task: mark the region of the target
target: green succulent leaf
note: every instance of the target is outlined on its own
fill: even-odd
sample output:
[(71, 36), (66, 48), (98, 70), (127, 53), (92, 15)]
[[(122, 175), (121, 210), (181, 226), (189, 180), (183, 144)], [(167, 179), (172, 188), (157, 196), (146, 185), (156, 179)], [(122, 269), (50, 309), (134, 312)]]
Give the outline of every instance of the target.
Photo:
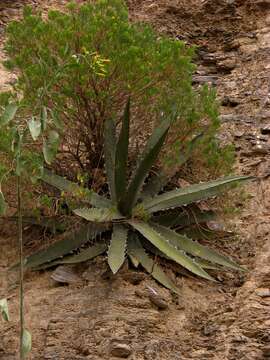
[(48, 135), (48, 137), (46, 140), (44, 137), (43, 146), (43, 153), (46, 163), (50, 165), (53, 161), (54, 160), (57, 153), (60, 142), (59, 134), (56, 131), (52, 130), (51, 130)]
[(92, 205), (96, 207), (112, 207), (112, 204), (110, 200), (103, 197), (97, 194), (93, 191), (85, 188), (80, 187), (79, 185), (53, 173), (46, 169), (45, 168), (41, 179), (45, 182), (55, 187), (61, 191), (65, 192), (73, 196), (83, 196), (83, 200), (88, 202)]
[(128, 188), (127, 193), (122, 202), (120, 208), (124, 214), (129, 214), (134, 206), (137, 200), (139, 192), (147, 175), (158, 156), (167, 134), (170, 124), (169, 120), (168, 122), (163, 121), (153, 132), (148, 141), (141, 157), (141, 160)]
[(143, 202), (144, 208), (150, 213), (189, 204), (194, 202), (199, 201), (218, 195), (227, 190), (231, 189), (234, 185), (245, 182), (255, 178), (250, 176), (232, 176), (224, 178), (204, 183), (189, 186), (184, 188), (173, 190), (157, 196), (151, 200)]
[(62, 239), (50, 245), (47, 249), (41, 250), (27, 257), (25, 263), (25, 268), (34, 268), (39, 266), (44, 263), (52, 261), (63, 256), (67, 254), (73, 250), (79, 248), (83, 244), (91, 239), (93, 239), (99, 234), (107, 230), (107, 227), (101, 225), (95, 224), (89, 224), (81, 227), (80, 229), (64, 235)]
[(184, 227), (196, 224), (200, 224), (205, 222), (210, 221), (216, 218), (216, 214), (211, 210), (207, 211), (201, 211), (200, 209), (196, 209), (191, 211), (182, 212), (178, 209), (174, 209), (168, 213), (166, 212), (162, 213), (151, 218), (152, 221), (161, 225), (168, 227), (175, 227), (175, 226), (183, 228)]
[(169, 240), (172, 246), (176, 247), (194, 256), (199, 257), (205, 260), (230, 268), (237, 270), (244, 270), (242, 267), (227, 257), (222, 255), (215, 251), (192, 240), (187, 237), (176, 232), (163, 226), (152, 224), (152, 227), (163, 237)]
[(127, 176), (128, 154), (129, 136), (130, 114), (130, 99), (128, 99), (122, 120), (122, 126), (116, 148), (115, 161), (115, 187), (118, 206), (122, 203), (126, 191), (127, 181)]
[(41, 122), (33, 117), (29, 120), (28, 124), (29, 130), (32, 137), (34, 141), (37, 140), (37, 139), (41, 133)]
[(31, 334), (28, 330), (24, 329), (23, 331), (22, 344), (22, 352), (23, 358), (24, 360), (29, 353), (30, 353), (32, 346), (32, 338)]
[(168, 276), (164, 272), (161, 267), (150, 258), (145, 251), (140, 242), (136, 234), (132, 234), (132, 238), (130, 240), (128, 244), (128, 254), (132, 262), (134, 257), (147, 271), (155, 279), (161, 284), (175, 293), (179, 294), (179, 290)]
[(4, 126), (8, 124), (9, 122), (13, 120), (15, 116), (18, 109), (18, 107), (15, 103), (11, 103), (7, 105), (1, 117), (0, 118), (0, 126)]
[(94, 222), (110, 222), (114, 220), (124, 219), (123, 218), (123, 216), (116, 211), (115, 208), (110, 208), (112, 209), (107, 208), (101, 209), (103, 208), (80, 208), (82, 209), (77, 209), (73, 210), (74, 213), (79, 216), (89, 221)]
[(168, 239), (164, 237), (154, 228), (148, 224), (143, 222), (137, 221), (130, 221), (129, 223), (140, 233), (156, 247), (171, 259), (173, 260), (193, 273), (203, 278), (210, 280), (215, 280), (200, 267), (194, 260), (187, 256), (183, 250), (179, 250), (176, 246), (172, 245)]
[(116, 122), (112, 119), (110, 119), (105, 122), (104, 131), (104, 141), (105, 163), (105, 167), (108, 180), (109, 188), (112, 202), (115, 204), (116, 202), (115, 176), (115, 164), (116, 142)]
[(0, 299), (0, 312), (4, 321), (8, 321), (10, 320), (9, 316), (9, 312), (8, 307), (7, 299), (3, 298), (5, 299)]
[(118, 273), (117, 272), (123, 264), (125, 260), (127, 243), (128, 229), (128, 228), (122, 225), (118, 224), (114, 224), (113, 229), (112, 236), (110, 244), (108, 251), (108, 263), (114, 275), (115, 274)]
[(78, 254), (72, 255), (68, 255), (63, 258), (59, 259), (57, 259), (48, 263), (46, 263), (37, 267), (35, 267), (35, 270), (41, 270), (55, 266), (61, 264), (74, 264), (84, 262), (92, 259), (103, 253), (104, 253), (107, 248), (107, 244), (103, 243), (98, 243), (86, 249), (82, 249)]

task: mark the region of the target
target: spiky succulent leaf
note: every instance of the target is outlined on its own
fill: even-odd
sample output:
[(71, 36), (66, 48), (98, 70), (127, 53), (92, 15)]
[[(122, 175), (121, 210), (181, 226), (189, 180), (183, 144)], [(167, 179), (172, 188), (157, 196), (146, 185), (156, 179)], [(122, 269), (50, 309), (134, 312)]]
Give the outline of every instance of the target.
[(221, 270), (221, 268), (219, 266), (215, 265), (214, 264), (200, 258), (195, 258), (195, 260), (203, 269), (210, 270)]
[(63, 264), (74, 264), (84, 262), (92, 259), (105, 252), (106, 248), (107, 248), (107, 244), (103, 243), (98, 243), (86, 249), (81, 250), (78, 254), (72, 255), (68, 255), (63, 258), (57, 259), (34, 268), (34, 270), (39, 270), (49, 268), (56, 265)]
[(107, 178), (112, 202), (116, 205), (116, 201), (115, 178), (115, 165), (116, 143), (116, 124), (115, 120), (111, 119), (108, 119), (105, 123), (104, 130), (104, 144), (105, 162), (105, 166)]
[(162, 213), (151, 218), (152, 221), (161, 225), (169, 227), (184, 227), (196, 224), (204, 223), (205, 222), (210, 221), (216, 218), (216, 216), (214, 212), (210, 210), (208, 211), (202, 211), (199, 209), (191, 210), (193, 211), (180, 212), (179, 209), (174, 209), (168, 213), (166, 212)]
[(124, 217), (120, 214), (118, 212), (115, 208), (107, 209), (109, 208), (79, 208), (81, 209), (77, 209), (73, 210), (74, 213), (79, 216), (91, 222), (110, 222), (114, 220), (124, 219), (122, 218)]
[(208, 261), (230, 268), (237, 270), (243, 270), (243, 268), (233, 261), (226, 256), (222, 255), (215, 251), (192, 240), (187, 237), (176, 232), (163, 226), (151, 223), (152, 227), (163, 237), (170, 240), (169, 241), (172, 245), (194, 256), (196, 256)]
[[(47, 229), (53, 233), (57, 233), (55, 231), (64, 232), (66, 228), (66, 223), (58, 221), (56, 217), (48, 217), (44, 216), (40, 217), (28, 216), (24, 216), (22, 217), (22, 221), (25, 225), (26, 224), (36, 225), (44, 228)], [(9, 217), (10, 220), (15, 220), (19, 219), (15, 216), (13, 217)]]
[(45, 182), (55, 187), (61, 191), (65, 192), (73, 196), (77, 196), (88, 202), (92, 205), (96, 207), (112, 207), (111, 201), (99, 195), (92, 190), (87, 189), (80, 186), (79, 185), (68, 180), (63, 177), (57, 175), (46, 169), (45, 168), (41, 179)]
[(219, 195), (223, 192), (229, 189), (234, 185), (245, 182), (254, 178), (250, 176), (231, 176), (224, 178), (204, 183), (189, 186), (184, 188), (173, 190), (157, 196), (151, 200), (143, 202), (144, 208), (150, 213), (189, 204), (198, 201), (206, 199), (214, 196)]
[[(162, 189), (168, 182), (171, 177), (176, 174), (171, 174), (169, 178), (164, 172), (160, 170), (157, 174), (153, 175), (149, 181), (145, 186), (142, 192), (141, 197), (142, 200), (153, 197), (159, 193)], [(188, 145), (186, 150), (185, 150), (183, 154), (180, 154), (180, 158), (178, 159), (177, 164), (176, 171), (187, 162), (190, 158), (194, 149), (194, 148), (203, 135), (202, 133), (193, 138)]]
[(126, 254), (127, 240), (128, 232), (128, 228), (122, 225), (118, 224), (114, 224), (113, 227), (112, 237), (108, 251), (108, 263), (114, 275), (117, 272), (123, 264), (125, 259)]
[(138, 221), (130, 221), (129, 223), (140, 233), (155, 246), (166, 255), (173, 260), (193, 273), (206, 279), (211, 280), (215, 280), (200, 267), (194, 260), (187, 256), (183, 250), (179, 250), (176, 246), (172, 245), (167, 238), (164, 237), (150, 225), (144, 222)]
[(130, 113), (130, 99), (128, 99), (122, 120), (122, 126), (116, 148), (115, 161), (115, 186), (117, 201), (118, 205), (120, 205), (125, 194), (127, 182), (127, 175), (128, 155), (129, 135)]
[(149, 274), (161, 284), (167, 288), (178, 294), (179, 294), (179, 290), (174, 284), (171, 280), (164, 272), (161, 267), (150, 258), (145, 251), (140, 242), (136, 234), (133, 235), (129, 242), (128, 247), (128, 254), (132, 261), (134, 258), (146, 269)]
[(128, 188), (127, 193), (122, 202), (120, 207), (121, 211), (125, 214), (130, 214), (132, 209), (134, 206), (138, 197), (139, 192), (148, 173), (158, 156), (167, 134), (169, 128), (170, 122), (163, 121), (153, 132), (148, 141), (141, 157), (141, 160)]
[(107, 230), (107, 227), (104, 225), (92, 224), (88, 224), (80, 228), (80, 229), (67, 234), (60, 240), (54, 243), (47, 248), (39, 251), (27, 257), (25, 261), (25, 267), (30, 268), (37, 267), (44, 263), (52, 261), (58, 258), (67, 254), (73, 250), (79, 247), (83, 244), (91, 239), (95, 238), (100, 233)]

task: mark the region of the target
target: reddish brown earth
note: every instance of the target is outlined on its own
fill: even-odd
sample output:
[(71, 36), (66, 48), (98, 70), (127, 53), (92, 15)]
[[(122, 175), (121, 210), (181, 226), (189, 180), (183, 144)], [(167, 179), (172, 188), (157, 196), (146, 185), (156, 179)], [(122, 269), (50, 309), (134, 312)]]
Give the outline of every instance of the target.
[[(50, 278), (51, 272), (27, 274), (25, 287), (26, 297), (26, 323), (33, 335), (33, 350), (28, 359), (80, 360), (85, 359), (97, 360), (118, 359), (113, 351), (120, 343), (125, 351), (130, 352), (129, 359), (138, 360), (208, 360), (270, 360), (270, 135), (264, 128), (270, 125), (270, 0), (188, 0), (158, 0), (154, 1), (129, 0), (130, 14), (133, 21), (141, 20), (149, 22), (159, 31), (198, 46), (198, 69), (194, 80), (198, 83), (211, 82), (217, 87), (218, 95), (222, 103), (222, 130), (219, 137), (226, 142), (234, 142), (238, 158), (236, 172), (258, 176), (258, 180), (245, 189), (249, 196), (239, 198), (238, 205), (242, 211), (232, 224), (238, 231), (238, 237), (223, 239), (222, 245), (225, 251), (236, 256), (250, 271), (241, 276), (234, 273), (220, 274), (220, 283), (214, 284), (198, 279), (177, 276), (175, 280), (181, 289), (181, 296), (177, 300), (147, 276), (137, 285), (133, 285), (133, 280), (124, 269), (112, 282), (102, 276), (106, 268), (104, 258), (78, 270), (81, 281), (69, 286), (59, 286)], [(16, 350), (18, 346), (18, 291), (15, 275), (6, 276), (6, 270), (16, 257), (14, 233), (9, 224), (2, 224), (0, 263), (1, 279), (0, 297), (7, 297), (10, 305), (11, 323), (0, 323), (0, 359), (7, 360), (17, 359)], [(0, 25), (2, 29), (9, 20), (20, 15), (23, 1), (0, 1)], [(167, 301), (168, 309), (160, 310), (150, 300), (146, 292), (147, 286), (153, 287)], [(15, 76), (0, 68), (0, 90), (7, 88)], [(31, 1), (31, 3), (45, 10), (53, 6), (62, 6), (66, 1)], [(25, 246), (28, 252), (35, 240), (31, 234)], [(1, 29), (1, 42), (5, 36)]]

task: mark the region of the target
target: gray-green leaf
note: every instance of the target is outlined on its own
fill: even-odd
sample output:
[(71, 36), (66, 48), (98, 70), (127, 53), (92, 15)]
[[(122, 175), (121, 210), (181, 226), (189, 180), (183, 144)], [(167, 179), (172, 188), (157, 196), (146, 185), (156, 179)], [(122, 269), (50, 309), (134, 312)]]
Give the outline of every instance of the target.
[(9, 319), (9, 315), (7, 299), (6, 300), (5, 298), (0, 300), (0, 312), (2, 316), (5, 321), (9, 321), (10, 317)]
[(70, 181), (61, 176), (57, 175), (46, 169), (45, 168), (41, 179), (45, 182), (55, 187), (60, 190), (68, 193), (73, 196), (83, 195), (82, 201), (83, 200), (88, 202), (92, 205), (96, 207), (111, 207), (112, 205), (111, 201), (99, 195), (92, 190), (87, 189), (82, 187), (77, 184)]
[(242, 267), (227, 257), (222, 255), (215, 251), (194, 241), (183, 235), (179, 234), (172, 230), (160, 225), (152, 224), (153, 227), (160, 235), (169, 240), (172, 245), (194, 256), (196, 256), (208, 261), (230, 268), (237, 270), (244, 270)]
[(130, 221), (129, 223), (140, 233), (155, 246), (166, 255), (173, 260), (193, 273), (199, 276), (209, 280), (215, 280), (211, 276), (200, 267), (194, 260), (187, 256), (183, 250), (180, 250), (169, 242), (169, 239), (165, 238), (159, 233), (153, 227), (146, 223), (141, 221)]
[(28, 330), (24, 329), (23, 331), (22, 344), (22, 352), (23, 358), (27, 358), (25, 357), (30, 353), (32, 346), (32, 339), (31, 334)]
[(82, 249), (78, 254), (72, 255), (68, 255), (63, 258), (57, 259), (48, 263), (46, 263), (35, 268), (34, 270), (39, 270), (49, 268), (56, 265), (61, 264), (74, 264), (84, 262), (92, 259), (105, 252), (107, 245), (104, 243), (98, 243), (86, 249)]
[(4, 111), (4, 112), (0, 118), (0, 126), (4, 126), (8, 124), (11, 120), (12, 121), (16, 114), (18, 107), (15, 103), (11, 103), (7, 105)]
[(128, 245), (128, 254), (133, 262), (134, 257), (151, 275), (155, 279), (164, 286), (169, 289), (178, 294), (179, 294), (179, 290), (168, 276), (164, 272), (161, 267), (150, 258), (145, 251), (140, 242), (136, 234), (133, 233)]
[(165, 193), (157, 196), (151, 200), (143, 202), (144, 208), (150, 213), (161, 211), (167, 209), (185, 205), (198, 201), (200, 201), (214, 196), (219, 195), (223, 192), (232, 188), (232, 186), (255, 178), (251, 176), (232, 176), (224, 178), (204, 183), (192, 185), (187, 187), (174, 190)]
[(109, 209), (107, 208), (80, 208), (82, 209), (77, 209), (73, 210), (74, 213), (79, 216), (89, 221), (94, 222), (110, 222), (114, 220), (122, 219), (124, 217), (116, 211), (114, 208)]
[(110, 244), (108, 251), (108, 263), (111, 269), (114, 274), (118, 271), (123, 264), (125, 259), (127, 242), (128, 230), (128, 228), (123, 226), (119, 224), (115, 224), (114, 223), (112, 236)]
[(134, 174), (130, 184), (128, 188), (126, 196), (123, 198), (122, 203), (120, 207), (123, 213), (126, 214), (130, 213), (136, 202), (138, 197), (139, 192), (147, 175), (156, 159), (158, 155), (166, 137), (170, 124), (170, 122), (163, 121), (159, 127), (156, 127), (154, 131), (150, 137), (148, 141), (141, 157), (141, 160)]
[(38, 138), (41, 132), (41, 124), (40, 120), (36, 119), (33, 117), (29, 120), (28, 124), (29, 130), (34, 141)]

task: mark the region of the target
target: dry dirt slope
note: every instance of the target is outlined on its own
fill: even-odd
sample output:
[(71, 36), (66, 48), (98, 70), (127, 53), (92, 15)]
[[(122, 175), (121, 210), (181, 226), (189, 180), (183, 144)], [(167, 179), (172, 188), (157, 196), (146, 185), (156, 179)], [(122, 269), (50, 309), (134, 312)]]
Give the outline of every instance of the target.
[[(190, 360), (194, 359), (235, 360), (258, 360), (270, 358), (270, 234), (270, 135), (267, 131), (270, 121), (270, 1), (198, 0), (155, 0), (129, 0), (132, 19), (150, 21), (158, 30), (199, 46), (199, 65), (195, 82), (211, 82), (217, 86), (218, 93), (223, 105), (222, 110), (223, 129), (220, 135), (224, 141), (233, 141), (237, 146), (239, 171), (259, 176), (260, 180), (250, 186), (251, 200), (244, 203), (243, 214), (236, 222), (240, 235), (237, 243), (224, 245), (231, 247), (251, 270), (243, 280), (236, 276), (224, 277), (219, 285), (208, 284), (203, 281), (178, 277), (177, 281), (182, 288), (180, 300), (172, 299), (169, 293), (147, 278), (138, 285), (131, 284), (124, 270), (112, 283), (101, 277), (104, 267), (102, 259), (83, 270), (86, 281), (79, 286), (57, 287), (50, 279), (50, 273), (28, 275), (26, 285), (26, 322), (33, 335), (33, 349), (30, 359), (81, 360), (117, 359), (112, 354), (111, 350), (115, 343), (124, 344), (131, 353), (128, 359), (145, 360), (155, 359)], [(17, 309), (16, 288), (8, 291), (12, 320), (9, 324), (0, 323), (0, 359), (7, 360), (16, 359), (17, 333)], [(166, 298), (169, 304), (169, 310), (159, 311), (140, 291), (144, 290), (146, 285), (152, 286)], [(0, 269), (2, 273), (14, 257), (12, 240), (4, 232), (1, 240)], [(1, 24), (20, 13), (21, 2), (0, 1), (0, 20)], [(35, 1), (36, 6), (46, 8), (61, 5), (67, 1)], [(3, 90), (14, 76), (0, 70), (0, 86)], [(1, 285), (0, 296), (7, 295), (7, 290)]]

